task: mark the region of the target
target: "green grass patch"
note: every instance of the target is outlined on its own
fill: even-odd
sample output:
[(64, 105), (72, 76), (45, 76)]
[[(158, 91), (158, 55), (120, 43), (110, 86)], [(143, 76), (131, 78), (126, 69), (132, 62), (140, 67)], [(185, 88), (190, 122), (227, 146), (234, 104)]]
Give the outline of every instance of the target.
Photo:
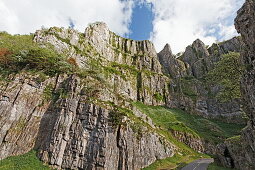
[(36, 151), (33, 150), (25, 154), (17, 156), (12, 156), (0, 161), (0, 170), (48, 170), (52, 169), (42, 163), (36, 156)]
[(147, 106), (139, 102), (133, 104), (140, 110), (151, 118), (156, 125), (166, 130), (173, 130), (187, 133), (191, 134), (195, 137), (200, 137), (208, 141), (212, 142), (216, 144), (222, 142), (226, 139), (240, 134), (241, 129), (245, 127), (245, 125), (236, 124), (221, 122), (218, 120), (205, 119), (200, 116), (194, 115), (189, 114), (179, 109), (170, 109), (160, 106)]
[(216, 164), (217, 163), (211, 163), (213, 164), (209, 164), (208, 169), (209, 170), (233, 170), (235, 169), (227, 168), (223, 167)]
[(176, 169), (182, 167), (183, 167), (187, 164), (191, 162), (204, 156), (198, 154), (192, 155), (186, 155), (176, 154), (172, 157), (171, 157), (161, 160), (159, 160), (155, 162), (149, 166), (145, 168), (142, 169), (145, 170), (152, 170), (169, 169)]
[(158, 93), (156, 93), (152, 96), (158, 101), (163, 101), (164, 100), (164, 96), (161, 95), (161, 94), (157, 92)]

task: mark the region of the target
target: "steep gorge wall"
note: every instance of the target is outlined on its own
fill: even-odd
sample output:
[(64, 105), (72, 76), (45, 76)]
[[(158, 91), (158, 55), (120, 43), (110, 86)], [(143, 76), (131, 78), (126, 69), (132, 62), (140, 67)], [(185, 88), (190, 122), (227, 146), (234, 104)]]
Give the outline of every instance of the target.
[[(89, 26), (83, 34), (74, 30), (53, 27), (49, 29), (40, 30), (35, 33), (34, 41), (43, 46), (49, 42), (61, 54), (69, 59), (78, 67), (84, 70), (83, 79), (73, 75), (59, 75), (42, 81), (39, 76), (22, 73), (12, 77), (12, 80), (1, 85), (0, 94), (0, 123), (1, 128), (0, 155), (1, 159), (11, 155), (15, 155), (24, 153), (35, 147), (39, 152), (39, 157), (45, 162), (57, 167), (76, 169), (78, 168), (93, 169), (138, 169), (146, 166), (157, 160), (172, 156), (176, 151), (176, 147), (160, 135), (150, 119), (137, 111), (132, 105), (132, 101), (140, 101), (148, 105), (165, 105), (185, 109), (189, 111), (195, 111), (201, 115), (220, 114), (225, 111), (235, 114), (235, 109), (240, 109), (238, 105), (231, 104), (227, 105), (223, 104), (222, 108), (214, 101), (208, 102), (206, 96), (207, 92), (203, 85), (198, 79), (209, 71), (219, 59), (220, 55), (232, 51), (238, 51), (239, 39), (235, 38), (221, 44), (215, 44), (208, 50), (201, 41), (197, 40), (189, 47), (180, 59), (176, 59), (171, 53), (168, 45), (158, 56), (151, 41), (136, 41), (120, 37), (109, 30), (104, 23), (96, 23)], [(176, 138), (196, 150), (202, 152), (206, 150), (203, 141), (188, 134), (173, 132)], [(179, 93), (178, 88), (184, 84), (189, 86), (195, 91), (198, 99)], [(180, 83), (185, 76), (193, 76), (195, 83), (185, 81)], [(208, 108), (212, 105), (217, 108)]]
[(242, 90), (243, 100), (244, 109), (249, 118), (247, 124), (246, 128), (242, 130), (241, 136), (237, 136), (229, 139), (223, 144), (221, 146), (221, 152), (218, 153), (220, 161), (224, 166), (229, 167), (240, 169), (249, 170), (255, 169), (255, 142), (255, 125), (254, 127), (255, 119), (254, 120), (255, 112), (255, 99), (254, 95), (255, 89), (255, 33), (255, 22), (254, 24), (255, 16), (255, 2), (252, 0), (246, 0), (245, 4), (242, 7), (238, 12), (238, 14), (235, 20), (235, 24), (237, 31), (241, 34), (243, 42), (242, 47), (241, 57), (246, 69), (243, 75), (241, 83)]
[(206, 47), (202, 41), (198, 40), (194, 41), (193, 44), (187, 47), (184, 53), (177, 58), (172, 53), (169, 45), (167, 44), (163, 50), (158, 55), (159, 60), (162, 65), (164, 73), (169, 75), (171, 79), (169, 86), (169, 94), (167, 101), (167, 106), (173, 108), (173, 107), (180, 108), (194, 114), (198, 114), (205, 117), (222, 119), (228, 122), (233, 122), (244, 123), (242, 117), (244, 112), (240, 106), (240, 99), (233, 99), (223, 102), (218, 99), (217, 96), (221, 91), (222, 87), (216, 82), (208, 82), (207, 75), (210, 71), (214, 69), (218, 62), (222, 60), (223, 55), (233, 52), (240, 53), (242, 41), (240, 37), (235, 37), (230, 40), (212, 45), (211, 47)]
[[(61, 53), (67, 53), (67, 56), (75, 59), (79, 67), (87, 70), (96, 71), (110, 86), (114, 87), (115, 92), (122, 95), (125, 99), (138, 100), (150, 105), (161, 105), (166, 104), (162, 96), (168, 96), (167, 84), (168, 78), (161, 73), (161, 66), (157, 58), (157, 54), (153, 45), (150, 41), (136, 41), (123, 38), (110, 31), (106, 24), (102, 23), (96, 23), (91, 25), (86, 29), (84, 34), (73, 30), (54, 28), (47, 30), (38, 30), (34, 38), (37, 43), (50, 43)], [(104, 99), (105, 101), (108, 92), (104, 92)]]
[[(115, 124), (110, 115), (112, 108), (103, 104), (94, 104), (87, 101), (88, 96), (82, 92), (82, 85), (79, 78), (74, 76), (61, 76), (47, 80), (40, 83), (36, 82), (36, 77), (21, 74), (14, 77), (14, 80), (7, 84), (1, 94), (1, 132), (0, 153), (1, 159), (11, 155), (23, 154), (35, 147), (39, 152), (39, 157), (45, 162), (57, 167), (77, 169), (77, 168), (90, 169), (139, 169), (153, 163), (155, 160), (173, 156), (176, 147), (164, 139), (164, 137), (157, 134), (149, 129), (150, 125), (136, 129), (136, 123), (128, 118), (121, 120), (121, 124)], [(56, 93), (58, 98), (49, 100), (45, 95), (49, 95), (45, 89), (49, 88), (49, 84), (52, 84)], [(57, 94), (60, 89), (64, 89), (61, 93)]]
[(137, 100), (149, 104), (160, 105), (165, 103), (167, 83), (168, 78), (162, 74), (160, 65), (157, 59), (157, 55), (151, 42), (147, 41), (139, 42), (121, 38), (108, 30), (105, 24), (97, 23), (87, 28), (84, 34), (70, 29), (52, 28), (35, 32), (34, 40), (43, 46), (49, 42), (61, 54), (69, 59), (82, 70), (83, 78), (72, 75), (59, 75), (41, 80), (39, 75), (30, 74), (25, 72), (13, 76), (10, 82), (2, 82), (0, 94), (0, 123), (1, 127), (0, 156), (1, 160), (11, 155), (23, 154), (35, 147), (38, 151), (38, 156), (45, 162), (57, 167), (76, 169), (80, 168), (87, 169), (139, 169), (147, 166), (157, 160), (173, 156), (177, 148), (156, 131), (155, 127), (148, 118), (138, 113), (130, 103)]
[[(235, 24), (237, 31), (241, 34), (244, 43), (242, 48), (242, 59), (246, 67), (245, 73), (244, 73), (241, 84), (243, 97), (244, 108), (249, 118), (247, 127), (242, 131), (242, 135), (239, 137), (226, 142), (226, 148), (232, 161), (232, 166), (239, 169), (245, 169), (250, 170), (255, 169), (255, 117), (255, 95), (254, 97), (255, 91), (255, 21), (255, 0), (246, 0), (246, 1), (242, 8), (238, 12), (237, 18), (235, 20)], [(228, 161), (224, 160), (227, 162), (228, 166), (231, 165)]]

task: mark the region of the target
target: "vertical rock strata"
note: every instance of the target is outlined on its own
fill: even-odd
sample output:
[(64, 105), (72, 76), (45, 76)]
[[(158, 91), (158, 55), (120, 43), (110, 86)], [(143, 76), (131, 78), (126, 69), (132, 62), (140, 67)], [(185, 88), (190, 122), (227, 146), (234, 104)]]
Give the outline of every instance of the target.
[(243, 123), (242, 117), (243, 111), (240, 106), (240, 99), (235, 99), (224, 102), (222, 102), (215, 97), (219, 94), (222, 88), (217, 82), (213, 83), (208, 83), (206, 78), (209, 71), (213, 70), (217, 64), (223, 57), (223, 55), (233, 52), (239, 53), (241, 49), (241, 37), (235, 37), (227, 41), (213, 44), (211, 47), (206, 47), (204, 43), (199, 39), (193, 42), (193, 44), (187, 47), (184, 53), (179, 55), (179, 57), (175, 56), (171, 51), (170, 46), (167, 44), (162, 51), (157, 54), (164, 73), (170, 75), (169, 92), (166, 102), (167, 106), (170, 107), (180, 108), (189, 112), (200, 115), (205, 117), (214, 118), (224, 117), (224, 120), (230, 122), (236, 122)]
[(135, 41), (122, 38), (109, 31), (105, 24), (97, 23), (88, 27), (84, 34), (70, 29), (54, 28), (37, 31), (34, 38), (36, 42), (42, 45), (49, 43), (61, 54), (74, 61), (82, 69), (91, 74), (84, 74), (82, 79), (73, 75), (60, 75), (40, 81), (39, 76), (22, 73), (13, 77), (11, 81), (1, 85), (0, 98), (0, 160), (11, 155), (23, 154), (35, 147), (41, 160), (58, 168), (71, 169), (139, 169), (149, 165), (159, 159), (173, 156), (177, 148), (161, 135), (156, 133), (156, 129), (149, 118), (144, 119), (130, 103), (137, 100), (147, 104), (161, 105), (165, 103), (167, 83), (168, 78), (162, 74), (160, 64), (157, 59), (157, 55), (152, 43), (148, 41)]
[[(0, 159), (13, 155), (23, 154), (35, 147), (38, 151), (38, 156), (45, 162), (58, 168), (69, 169), (139, 169), (147, 166), (157, 160), (173, 156), (176, 152), (177, 148), (156, 131), (160, 130), (153, 124), (152, 120), (133, 107), (132, 102), (139, 101), (147, 105), (164, 105), (178, 108), (207, 117), (218, 117), (223, 116), (228, 121), (237, 121), (243, 112), (240, 106), (239, 99), (222, 103), (209, 95), (219, 93), (220, 86), (206, 88), (203, 79), (206, 74), (215, 67), (216, 63), (221, 60), (222, 55), (231, 52), (240, 52), (241, 45), (244, 40), (242, 55), (246, 70), (242, 83), (244, 98), (246, 105), (245, 109), (249, 116), (249, 120), (247, 128), (243, 130), (241, 138), (235, 137), (216, 147), (208, 143), (204, 143), (203, 139), (173, 130), (172, 134), (179, 140), (197, 151), (202, 152), (212, 149), (212, 153), (218, 152), (220, 160), (225, 166), (243, 169), (254, 169), (255, 155), (255, 109), (255, 45), (255, 12), (255, 4), (253, 0), (248, 0), (239, 12), (236, 21), (236, 28), (242, 35), (242, 40), (239, 37), (207, 47), (202, 41), (198, 40), (186, 48), (185, 52), (177, 58), (172, 52), (168, 44), (157, 54), (152, 43), (148, 41), (135, 41), (121, 37), (110, 31), (104, 23), (91, 24), (82, 34), (72, 29), (54, 28), (40, 30), (35, 33), (34, 41), (42, 45), (51, 44), (62, 55), (74, 62), (76, 66), (85, 71), (82, 79), (74, 75), (58, 75), (41, 81), (39, 75), (32, 75), (22, 72), (12, 77), (10, 82), (0, 82)], [(243, 145), (237, 144), (242, 141)]]
[(235, 20), (235, 25), (237, 30), (241, 35), (244, 42), (242, 52), (242, 59), (246, 67), (246, 69), (241, 83), (244, 103), (244, 108), (249, 118), (248, 125), (243, 131), (241, 136), (239, 140), (227, 143), (229, 154), (232, 158), (234, 167), (241, 169), (251, 169), (249, 170), (255, 169), (255, 163), (254, 165), (255, 159), (255, 21), (255, 0), (246, 0), (246, 1), (242, 8), (238, 12), (237, 18)]

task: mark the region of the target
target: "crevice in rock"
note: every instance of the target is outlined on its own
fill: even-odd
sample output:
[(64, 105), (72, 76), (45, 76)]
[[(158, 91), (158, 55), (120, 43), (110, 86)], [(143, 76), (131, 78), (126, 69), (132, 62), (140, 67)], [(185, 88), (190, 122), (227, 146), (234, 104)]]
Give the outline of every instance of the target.
[(235, 166), (234, 161), (227, 147), (226, 147), (224, 151), (224, 156), (225, 156), (227, 161), (231, 168), (234, 168)]

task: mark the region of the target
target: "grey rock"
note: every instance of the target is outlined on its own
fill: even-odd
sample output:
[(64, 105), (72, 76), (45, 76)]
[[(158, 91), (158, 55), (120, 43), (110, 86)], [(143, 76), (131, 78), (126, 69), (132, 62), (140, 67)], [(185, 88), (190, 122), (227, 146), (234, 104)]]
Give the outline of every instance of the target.
[(166, 44), (163, 50), (162, 51), (158, 53), (158, 58), (160, 63), (161, 63), (163, 70), (164, 73), (168, 74), (173, 78), (183, 77), (183, 76), (187, 75), (187, 70), (185, 66), (185, 63), (180, 60), (176, 59), (174, 55), (173, 55), (169, 44)]

